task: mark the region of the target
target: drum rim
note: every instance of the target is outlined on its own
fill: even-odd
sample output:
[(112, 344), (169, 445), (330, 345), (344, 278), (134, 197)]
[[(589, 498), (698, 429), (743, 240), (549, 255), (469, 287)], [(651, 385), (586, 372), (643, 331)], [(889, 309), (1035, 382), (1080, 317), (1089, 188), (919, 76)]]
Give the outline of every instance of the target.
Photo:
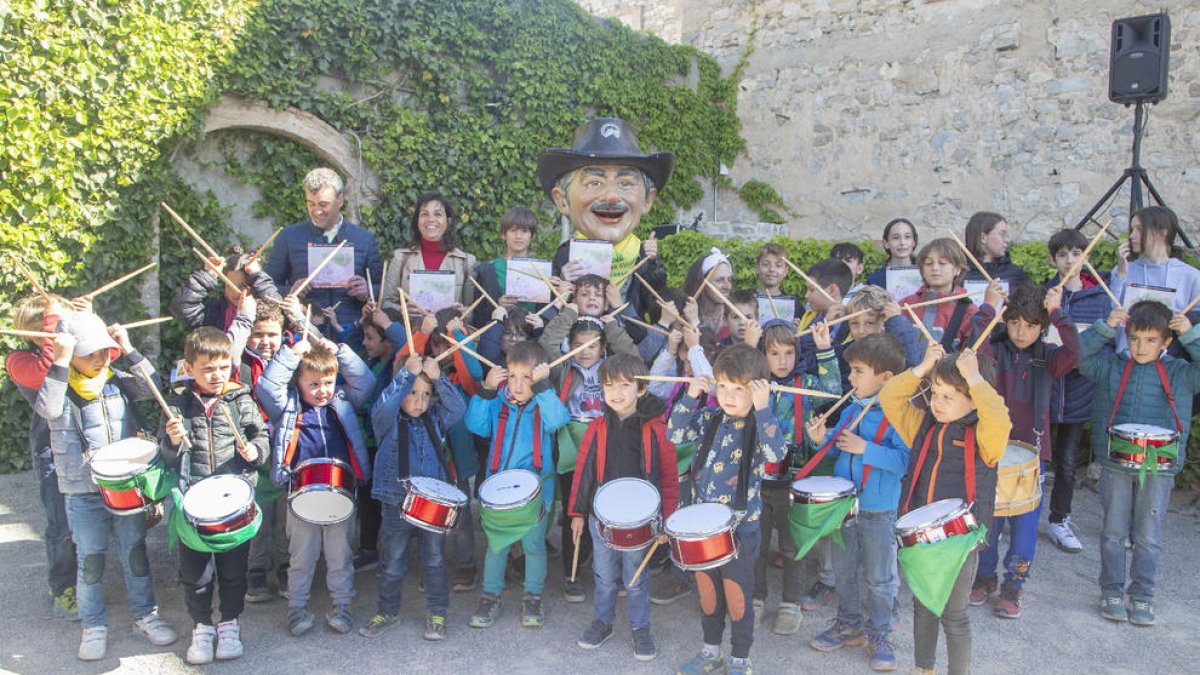
[[(357, 510), (357, 504), (352, 493), (342, 488), (326, 484), (313, 484), (292, 492), (287, 495), (288, 512), (297, 518), (309, 524), (318, 525), (331, 525), (338, 524), (354, 516)], [(335, 519), (317, 521), (298, 513), (295, 508), (295, 501), (297, 497), (320, 492), (326, 492), (337, 493), (350, 502), (351, 506), (347, 514), (343, 517)]]
[[(466, 505), (470, 498), (461, 490), (451, 483), (427, 476), (416, 476), (404, 480), (406, 493), (406, 497), (411, 494), (415, 497), (419, 497), (428, 501), (442, 505), (460, 508)], [(416, 479), (424, 479), (434, 481), (451, 488), (456, 491), (459, 496), (461, 496), (461, 500), (448, 501), (435, 496), (430, 495), (417, 488)]]
[(328, 457), (316, 457), (304, 460), (298, 463), (292, 471), (293, 474), (300, 472), (303, 468), (307, 466), (324, 465), (329, 464), (342, 466), (351, 471), (354, 469), (351, 464), (336, 458)]
[(900, 517), (900, 519), (924, 507), (952, 501), (959, 502), (957, 507), (940, 518), (933, 521), (902, 528), (898, 519), (894, 527), (895, 532), (899, 536), (917, 533), (941, 526), (971, 512), (970, 504), (959, 498), (947, 498), (932, 502), (912, 510)]
[[(728, 531), (731, 536), (736, 527), (736, 514), (727, 505), (714, 502), (702, 502), (677, 509), (671, 516), (663, 521), (663, 531), (669, 538), (690, 541), (704, 540), (723, 532)], [(728, 513), (728, 519), (722, 524), (709, 530), (698, 532), (678, 533), (669, 526), (670, 520), (689, 508), (703, 505), (710, 505), (723, 507)]]
[(88, 462), (92, 475), (107, 480), (120, 480), (133, 478), (148, 472), (154, 468), (162, 469), (163, 463), (161, 451), (157, 449), (150, 462), (144, 464), (136, 470), (125, 474), (115, 474), (105, 473), (97, 469), (95, 462), (96, 458), (94, 454)]
[[(515, 510), (526, 506), (541, 496), (541, 481), (537, 473), (525, 469), (516, 468), (500, 471), (489, 476), (481, 483), (478, 497), (481, 507), (497, 511)], [(499, 504), (488, 501), (483, 495), (483, 489), (489, 481), (508, 472), (522, 472), (534, 477), (534, 491), (527, 497), (518, 502)]]
[[(600, 523), (610, 528), (623, 529), (631, 529), (641, 527), (661, 517), (662, 499), (657, 488), (649, 480), (633, 477), (623, 477), (606, 482), (598, 488), (593, 498), (592, 513)], [(599, 507), (599, 500), (605, 489), (618, 484), (645, 486), (650, 488), (650, 494), (654, 495), (656, 503), (652, 511), (647, 517), (632, 521), (618, 521), (606, 518), (601, 513)]]
[[(1164, 427), (1160, 427), (1143, 423), (1131, 422), (1125, 422), (1107, 427), (1106, 432), (1108, 436), (1115, 436), (1125, 439), (1168, 440), (1177, 442), (1180, 436), (1178, 431)], [(1162, 430), (1162, 433), (1157, 433), (1152, 435), (1146, 434), (1139, 434), (1131, 436), (1120, 433), (1118, 429), (1124, 426), (1136, 426), (1154, 427)]]
[[(252, 500), (246, 509), (238, 513), (225, 518), (220, 521), (199, 521), (191, 518), (185, 510), (184, 516), (193, 527), (201, 534), (224, 534), (238, 530), (249, 525), (257, 515), (257, 504)], [(235, 528), (223, 527), (241, 521), (242, 526)]]
[(255, 491), (253, 483), (244, 476), (230, 473), (211, 475), (189, 486), (180, 502), (180, 509), (186, 519), (196, 527), (211, 524), (222, 524), (238, 516), (244, 511), (217, 519), (200, 519), (193, 516), (186, 508), (189, 494), (198, 486), (205, 482), (215, 480), (225, 482), (235, 479), (245, 484), (249, 489), (249, 497), (248, 504), (253, 510), (255, 506)]

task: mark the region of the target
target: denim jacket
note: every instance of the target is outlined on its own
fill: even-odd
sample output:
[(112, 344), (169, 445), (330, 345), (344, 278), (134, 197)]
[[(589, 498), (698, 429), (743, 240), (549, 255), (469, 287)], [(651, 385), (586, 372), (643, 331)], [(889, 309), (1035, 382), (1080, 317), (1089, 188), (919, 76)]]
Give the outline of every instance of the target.
[[(411, 476), (428, 476), (452, 483), (456, 481), (442, 469), (450, 464), (445, 446), (446, 431), (463, 417), (466, 410), (466, 402), (457, 387), (443, 374), (434, 384), (435, 397), (425, 414), (431, 417), (436, 438), (430, 440), (424, 420), (410, 417), (401, 412), (401, 404), (411, 391), (417, 378), (406, 368), (401, 367), (371, 408), (371, 419), (379, 444), (376, 456), (372, 484), (372, 497), (388, 506), (396, 506), (403, 502), (406, 492), (401, 480)], [(408, 443), (406, 448), (399, 448), (399, 424), (408, 425)], [(408, 470), (405, 476), (400, 476), (400, 450), (408, 453)]]

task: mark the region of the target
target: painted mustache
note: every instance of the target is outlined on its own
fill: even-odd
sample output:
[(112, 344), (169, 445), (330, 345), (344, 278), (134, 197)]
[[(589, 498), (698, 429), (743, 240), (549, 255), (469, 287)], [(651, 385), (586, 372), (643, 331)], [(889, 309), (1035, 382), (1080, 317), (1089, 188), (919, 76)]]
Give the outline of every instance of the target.
[(592, 205), (590, 209), (597, 216), (609, 218), (616, 218), (621, 216), (628, 211), (630, 207), (624, 201), (613, 203), (600, 203)]

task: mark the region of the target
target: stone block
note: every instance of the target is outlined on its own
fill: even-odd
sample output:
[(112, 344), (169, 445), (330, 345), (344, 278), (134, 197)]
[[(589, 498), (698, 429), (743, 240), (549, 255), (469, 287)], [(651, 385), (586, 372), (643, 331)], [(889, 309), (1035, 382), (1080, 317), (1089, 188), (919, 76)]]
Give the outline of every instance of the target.
[(1020, 22), (1012, 22), (989, 27), (980, 34), (980, 43), (995, 51), (1005, 51), (1017, 49), (1019, 45)]
[(1069, 93), (1082, 92), (1086, 92), (1092, 90), (1094, 83), (1091, 78), (1078, 76), (1053, 80), (1045, 84), (1043, 88), (1044, 93), (1051, 96), (1056, 96)]

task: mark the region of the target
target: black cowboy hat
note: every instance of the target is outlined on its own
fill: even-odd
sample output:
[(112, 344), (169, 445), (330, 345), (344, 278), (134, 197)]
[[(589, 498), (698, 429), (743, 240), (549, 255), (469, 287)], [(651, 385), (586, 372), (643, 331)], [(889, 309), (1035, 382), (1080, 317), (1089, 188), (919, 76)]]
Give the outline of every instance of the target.
[(671, 152), (642, 154), (634, 128), (623, 120), (616, 118), (594, 118), (577, 127), (572, 148), (550, 148), (539, 155), (537, 177), (546, 195), (550, 197), (556, 181), (563, 174), (583, 166), (601, 164), (617, 164), (637, 167), (649, 176), (656, 189), (661, 190), (671, 174), (675, 161), (675, 155)]

